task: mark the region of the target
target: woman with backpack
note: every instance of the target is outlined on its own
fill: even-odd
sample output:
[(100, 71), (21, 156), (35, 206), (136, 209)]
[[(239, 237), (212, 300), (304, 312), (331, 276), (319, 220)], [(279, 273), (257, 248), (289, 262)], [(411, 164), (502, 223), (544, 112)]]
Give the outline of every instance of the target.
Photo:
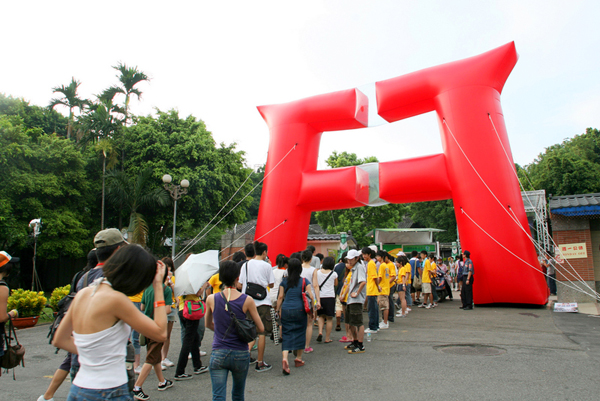
[[(95, 280), (93, 284), (79, 291), (55, 334), (53, 345), (57, 347), (79, 355), (80, 369), (71, 386), (68, 400), (99, 399), (130, 400), (132, 395), (128, 387), (128, 378), (125, 359), (127, 343), (132, 329), (156, 341), (162, 342), (166, 341), (167, 325), (166, 307), (163, 291), (163, 281), (165, 273), (165, 264), (159, 261), (138, 245), (126, 245), (120, 247), (102, 266), (103, 276)], [(142, 291), (152, 285), (155, 291), (154, 320), (148, 317), (138, 310), (128, 298)]]
[(7, 303), (10, 291), (8, 285), (4, 280), (10, 273), (12, 269), (11, 256), (7, 253), (1, 250), (0, 255), (0, 357), (4, 356), (5, 338), (4, 340), (5, 330), (5, 323), (10, 319), (18, 317), (18, 313), (15, 309), (7, 313)]

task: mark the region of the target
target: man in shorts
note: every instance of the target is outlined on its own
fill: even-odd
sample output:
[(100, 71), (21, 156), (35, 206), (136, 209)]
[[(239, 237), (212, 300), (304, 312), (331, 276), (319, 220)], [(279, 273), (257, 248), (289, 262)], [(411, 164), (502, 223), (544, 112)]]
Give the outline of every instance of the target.
[(365, 348), (363, 344), (365, 330), (363, 322), (362, 307), (366, 298), (366, 266), (358, 260), (361, 254), (358, 250), (349, 250), (347, 257), (347, 261), (350, 268), (351, 278), (348, 292), (349, 292), (345, 317), (345, 321), (350, 327), (354, 341), (346, 347), (349, 354), (365, 353)]
[(419, 307), (428, 309), (432, 308), (433, 299), (432, 295), (431, 278), (432, 266), (427, 251), (422, 251), (421, 254), (423, 262), (422, 275), (422, 292), (424, 296), (424, 301)]
[[(391, 275), (389, 266), (385, 260), (386, 251), (379, 250), (376, 255), (376, 259), (380, 264), (378, 270), (378, 275), (380, 292), (377, 298), (377, 304), (382, 313), (382, 320), (379, 324), (379, 329), (388, 329), (389, 325), (388, 321), (389, 315), (389, 309), (390, 279)], [(394, 277), (396, 276), (394, 268)]]
[[(148, 400), (150, 397), (142, 391), (142, 386), (153, 368), (155, 372), (158, 380), (158, 390), (163, 391), (173, 386), (173, 382), (164, 378), (162, 371), (162, 349), (163, 343), (157, 342), (150, 338), (146, 338), (147, 353), (146, 358), (133, 390), (134, 398), (138, 400)], [(143, 293), (141, 300), (140, 310), (147, 316), (153, 319), (155, 304), (154, 289), (151, 285)], [(172, 300), (172, 291), (169, 286), (163, 285), (164, 297), (165, 300)], [(166, 304), (166, 312), (168, 315), (171, 311), (170, 305)]]
[[(244, 263), (241, 268), (239, 280), (242, 286), (242, 293), (246, 293), (247, 284), (250, 283), (258, 284), (264, 288), (273, 288), (275, 280), (272, 267), (269, 263), (266, 262), (268, 250), (267, 244), (256, 241), (254, 243), (254, 258)], [(255, 367), (255, 372), (264, 372), (270, 370), (272, 366), (263, 361), (264, 354), (266, 343), (266, 334), (271, 334), (273, 330), (273, 325), (271, 312), (272, 304), (268, 295), (262, 300), (253, 298), (260, 317), (265, 329), (263, 333), (258, 333), (258, 355)]]

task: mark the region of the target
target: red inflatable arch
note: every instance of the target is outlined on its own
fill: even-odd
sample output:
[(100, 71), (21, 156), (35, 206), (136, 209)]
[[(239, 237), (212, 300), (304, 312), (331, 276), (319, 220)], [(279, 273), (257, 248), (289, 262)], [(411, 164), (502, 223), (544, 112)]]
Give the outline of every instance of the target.
[[(462, 247), (470, 251), (475, 267), (474, 300), (476, 304), (505, 303), (546, 304), (548, 291), (532, 242), (512, 158), (500, 102), (500, 93), (518, 58), (513, 42), (478, 56), (434, 67), (376, 83), (377, 113), (389, 123), (432, 111), (437, 113), (444, 152), (437, 155), (379, 163), (379, 198), (390, 203), (402, 203), (453, 199)], [(317, 160), (322, 132), (363, 128), (368, 125), (368, 98), (356, 88), (312, 97), (284, 104), (258, 107), (270, 130), (270, 145), (255, 237), (268, 244), (272, 255), (280, 253), (288, 254), (305, 248), (311, 212), (364, 206), (369, 203), (369, 174), (359, 166), (317, 171)]]

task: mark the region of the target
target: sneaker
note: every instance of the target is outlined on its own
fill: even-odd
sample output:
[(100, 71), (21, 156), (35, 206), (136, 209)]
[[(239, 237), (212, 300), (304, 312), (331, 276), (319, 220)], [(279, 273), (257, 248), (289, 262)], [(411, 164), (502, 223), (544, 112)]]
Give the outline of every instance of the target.
[(389, 323), (385, 324), (387, 323), (381, 322), (379, 326), (380, 328), (380, 329), (384, 330), (385, 329), (389, 329)]
[(165, 379), (165, 383), (163, 384), (159, 384), (158, 387), (158, 391), (163, 391), (173, 386), (173, 382), (167, 379)]
[(439, 304), (435, 303), (431, 306), (434, 308), (438, 306), (438, 305)]
[(413, 310), (409, 307), (407, 307), (407, 312), (409, 312)]
[(190, 352), (188, 355), (188, 359), (192, 359), (192, 355)]
[(424, 308), (427, 306), (425, 304), (421, 304), (417, 306), (420, 308)]
[(363, 353), (365, 352), (365, 348), (364, 345), (362, 346), (357, 346), (352, 349), (348, 351), (348, 354), (354, 354)]
[(200, 352), (199, 352), (201, 357), (204, 356), (205, 356), (208, 354), (204, 351), (200, 350)]
[(168, 367), (172, 367), (176, 365), (175, 364), (167, 358), (165, 358), (162, 362), (163, 365)]
[(304, 353), (310, 353), (314, 351), (315, 350), (311, 347), (307, 347), (309, 348), (305, 348)]
[(141, 365), (139, 366), (138, 367), (134, 369), (135, 374), (139, 374), (138, 375), (141, 373), (142, 367)]
[(403, 317), (402, 313), (400, 312), (399, 312), (395, 314), (395, 317)]
[(378, 330), (372, 330), (368, 328), (364, 330), (364, 333), (369, 333), (374, 334), (378, 332)]
[(161, 370), (164, 371), (167, 369), (167, 366), (162, 363), (161, 364)]
[(251, 350), (253, 350), (251, 351), (257, 350), (257, 342), (255, 342), (255, 343)]
[(194, 369), (193, 373), (197, 375), (200, 374), (207, 372), (208, 372), (209, 369), (208, 366), (201, 366), (200, 368), (196, 369)]
[(191, 375), (184, 373), (183, 374), (177, 375), (174, 376), (174, 380), (179, 381), (188, 380), (192, 378), (192, 375)]
[(41, 395), (37, 400), (38, 401), (54, 401), (54, 398), (52, 398), (48, 400), (45, 399), (44, 396), (45, 395)]
[(263, 361), (259, 366), (258, 362), (255, 367), (255, 371), (258, 372), (258, 373), (267, 371), (271, 369), (272, 367), (272, 365), (270, 365)]
[(252, 357), (251, 356), (249, 364), (251, 365), (257, 363), (257, 359)]
[(353, 341), (349, 340), (346, 336), (343, 336), (339, 341), (339, 342), (346, 343), (350, 343)]
[(147, 400), (151, 397), (147, 395), (146, 395), (141, 388), (139, 390), (135, 391), (135, 390), (133, 391), (134, 399), (141, 400)]

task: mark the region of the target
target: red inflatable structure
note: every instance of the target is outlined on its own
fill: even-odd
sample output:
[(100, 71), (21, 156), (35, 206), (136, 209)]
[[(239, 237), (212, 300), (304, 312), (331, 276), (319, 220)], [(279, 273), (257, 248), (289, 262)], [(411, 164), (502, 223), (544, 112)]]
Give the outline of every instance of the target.
[(376, 105), (368, 105), (369, 99), (356, 88), (317, 96), (283, 104), (258, 107), (270, 130), (270, 143), (255, 238), (267, 243), (273, 255), (280, 253), (288, 254), (305, 248), (311, 212), (369, 205), (369, 186), (373, 176), (359, 166), (327, 170), (316, 170), (321, 136), (324, 132), (368, 127), (368, 107), (377, 107), (377, 113), (389, 123), (432, 111), (437, 113), (444, 152), (436, 155), (379, 163), (379, 198), (390, 203), (401, 203), (453, 199), (462, 248), (469, 250), (475, 266), (474, 299), (476, 304), (503, 303), (546, 304), (548, 297), (548, 289), (540, 269), (532, 242), (513, 162), (500, 102), (500, 93), (518, 58), (513, 42), (478, 56), (434, 67), (376, 83)]

